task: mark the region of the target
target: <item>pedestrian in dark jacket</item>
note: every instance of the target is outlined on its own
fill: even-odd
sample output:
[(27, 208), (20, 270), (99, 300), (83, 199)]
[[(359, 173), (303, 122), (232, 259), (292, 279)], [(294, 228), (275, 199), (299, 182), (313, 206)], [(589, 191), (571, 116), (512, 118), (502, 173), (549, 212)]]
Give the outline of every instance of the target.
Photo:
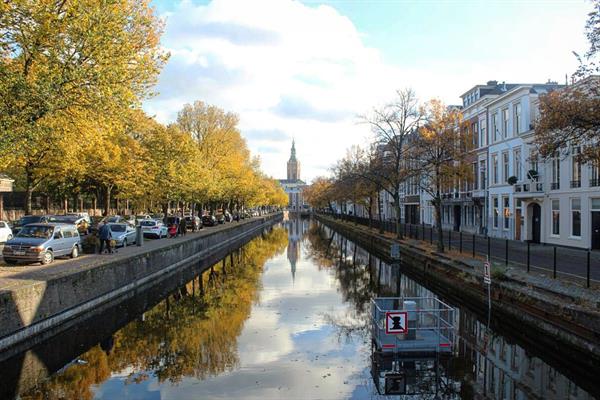
[(102, 254), (104, 249), (105, 244), (106, 248), (109, 254), (112, 254), (111, 239), (112, 241), (112, 232), (109, 225), (105, 223), (101, 226), (99, 231), (100, 247), (99, 253)]
[(180, 220), (179, 228), (180, 232), (181, 235), (185, 236), (187, 231), (186, 222), (185, 218), (183, 217), (181, 217)]

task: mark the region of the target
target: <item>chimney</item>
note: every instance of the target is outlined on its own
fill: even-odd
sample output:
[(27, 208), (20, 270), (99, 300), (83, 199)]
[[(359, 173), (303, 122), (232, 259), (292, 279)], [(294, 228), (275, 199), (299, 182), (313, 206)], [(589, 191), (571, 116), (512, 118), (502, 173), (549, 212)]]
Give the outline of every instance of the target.
[(487, 86), (496, 86), (498, 82), (495, 80), (491, 80), (487, 82)]
[(507, 90), (505, 81), (503, 81), (502, 84), (502, 91), (506, 91)]

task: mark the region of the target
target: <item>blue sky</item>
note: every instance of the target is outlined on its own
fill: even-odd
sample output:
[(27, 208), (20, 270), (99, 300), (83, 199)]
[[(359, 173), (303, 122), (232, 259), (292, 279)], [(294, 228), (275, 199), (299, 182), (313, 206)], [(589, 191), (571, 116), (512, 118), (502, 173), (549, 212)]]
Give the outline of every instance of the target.
[(203, 100), (239, 114), (241, 130), (253, 152), (261, 157), (263, 169), (273, 177), (284, 177), (291, 139), (295, 139), (305, 181), (326, 173), (328, 167), (340, 157), (350, 145), (367, 143), (370, 134), (366, 127), (357, 123), (356, 116), (391, 99), (396, 88), (412, 87), (423, 101), (436, 96), (448, 103), (459, 103), (459, 95), (475, 85), (490, 80), (513, 82), (545, 82), (549, 79), (561, 81), (577, 67), (572, 50), (583, 52), (587, 44), (582, 30), (591, 5), (587, 0), (554, 1), (356, 1), (226, 0), (201, 1), (154, 0), (152, 4), (167, 24), (161, 43), (172, 55), (160, 78), (157, 88), (159, 95), (144, 104), (144, 108), (163, 122), (171, 122), (184, 103)]

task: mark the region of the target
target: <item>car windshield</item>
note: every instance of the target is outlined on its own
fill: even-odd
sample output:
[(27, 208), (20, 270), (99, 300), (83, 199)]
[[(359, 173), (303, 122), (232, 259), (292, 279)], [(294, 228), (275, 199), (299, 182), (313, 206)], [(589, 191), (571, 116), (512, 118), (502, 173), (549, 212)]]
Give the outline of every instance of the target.
[(112, 232), (125, 232), (126, 230), (126, 225), (122, 224), (113, 224), (115, 225), (110, 225), (110, 228)]
[(111, 223), (118, 222), (120, 217), (116, 216), (112, 216), (114, 217), (108, 217), (106, 221), (106, 222)]
[(54, 227), (44, 226), (24, 226), (20, 231), (16, 237), (29, 238), (44, 238), (46, 239), (51, 237), (53, 232)]
[(39, 222), (41, 219), (41, 217), (39, 216), (24, 216), (26, 217), (22, 217), (19, 221), (19, 225), (27, 225), (27, 224)]
[(142, 226), (152, 226), (156, 225), (156, 222), (154, 221), (143, 221), (139, 224)]
[(75, 224), (80, 218), (76, 216), (55, 216), (50, 218), (53, 221), (61, 222), (64, 223)]

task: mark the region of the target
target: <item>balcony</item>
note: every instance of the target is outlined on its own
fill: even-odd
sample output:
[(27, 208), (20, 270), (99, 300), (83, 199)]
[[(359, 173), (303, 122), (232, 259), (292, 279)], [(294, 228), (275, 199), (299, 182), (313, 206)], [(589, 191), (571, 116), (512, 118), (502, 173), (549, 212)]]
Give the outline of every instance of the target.
[(589, 184), (590, 187), (595, 187), (600, 186), (600, 179), (596, 178), (597, 179), (590, 179)]
[(551, 185), (550, 189), (553, 190), (559, 190), (560, 188), (560, 182), (552, 182)]
[(528, 183), (515, 184), (514, 189), (515, 193), (536, 193), (543, 192), (543, 183), (541, 182), (532, 182)]
[(579, 180), (574, 180), (570, 182), (570, 187), (573, 188), (580, 188), (581, 186), (581, 181)]

